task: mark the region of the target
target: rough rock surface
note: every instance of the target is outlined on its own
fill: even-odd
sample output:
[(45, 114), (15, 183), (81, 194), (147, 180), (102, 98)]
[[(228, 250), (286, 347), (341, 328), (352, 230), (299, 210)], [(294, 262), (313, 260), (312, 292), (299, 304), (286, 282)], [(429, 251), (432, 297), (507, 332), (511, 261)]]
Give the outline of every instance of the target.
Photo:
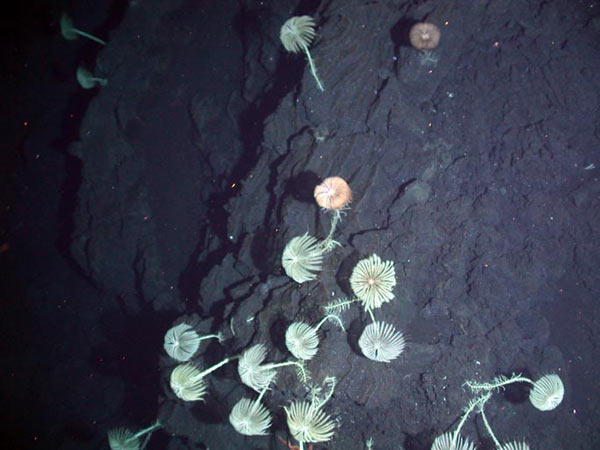
[[(308, 395), (291, 368), (280, 369), (277, 385), (264, 398), (275, 418), (270, 436), (248, 438), (234, 432), (227, 420), (230, 409), (242, 396), (256, 395), (240, 383), (234, 363), (209, 375), (210, 390), (205, 403), (183, 403), (172, 394), (167, 380), (175, 364), (162, 351), (162, 337), (170, 326), (187, 318), (203, 332), (224, 332), (224, 344), (203, 344), (194, 361), (205, 368), (256, 343), (270, 347), (269, 361), (286, 361), (285, 329), (293, 321), (317, 322), (324, 315), (322, 307), (339, 297), (352, 295), (348, 280), (357, 261), (374, 253), (396, 264), (395, 300), (374, 312), (377, 318), (394, 324), (407, 338), (406, 352), (390, 363), (375, 363), (362, 356), (357, 341), (369, 318), (357, 305), (343, 313), (346, 334), (332, 324), (323, 325), (319, 354), (307, 364), (315, 384), (332, 375), (339, 381), (326, 410), (339, 424), (333, 441), (313, 448), (358, 449), (371, 436), (377, 449), (428, 449), (435, 437), (453, 427), (471, 396), (462, 383), (517, 372), (535, 379), (547, 373), (559, 373), (567, 391), (560, 407), (544, 414), (530, 406), (525, 389), (511, 389), (495, 397), (485, 411), (501, 441), (523, 438), (534, 448), (589, 449), (599, 446), (598, 372), (598, 220), (600, 184), (595, 166), (599, 145), (600, 5), (596, 2), (487, 1), (452, 2), (336, 0), (300, 3), (296, 9), (257, 1), (215, 2), (141, 0), (130, 6), (96, 61), (96, 70), (110, 81), (91, 101), (66, 159), (75, 161), (76, 192), (62, 250), (70, 268), (67, 282), (78, 293), (87, 292), (100, 307), (73, 306), (78, 347), (71, 352), (96, 363), (77, 363), (77, 372), (96, 374), (78, 385), (93, 401), (83, 419), (87, 440), (99, 440), (106, 429), (123, 424), (140, 428), (158, 416), (164, 425), (147, 448), (286, 448), (278, 438), (289, 439), (282, 406)], [(327, 255), (318, 280), (297, 285), (281, 269), (281, 251), (291, 238), (305, 233), (325, 237), (331, 219), (311, 198), (316, 183), (333, 174), (347, 179), (355, 196), (334, 237), (343, 245)], [(302, 56), (286, 54), (279, 43), (279, 26), (292, 15), (313, 14), (319, 33), (310, 49), (326, 91), (320, 92)], [(440, 47), (425, 55), (407, 42), (409, 26), (425, 19), (441, 28)], [(466, 422), (463, 433), (487, 449), (493, 446), (479, 419)], [(76, 399), (73, 416), (86, 409)], [(58, 376), (53, 389), (66, 389)]]

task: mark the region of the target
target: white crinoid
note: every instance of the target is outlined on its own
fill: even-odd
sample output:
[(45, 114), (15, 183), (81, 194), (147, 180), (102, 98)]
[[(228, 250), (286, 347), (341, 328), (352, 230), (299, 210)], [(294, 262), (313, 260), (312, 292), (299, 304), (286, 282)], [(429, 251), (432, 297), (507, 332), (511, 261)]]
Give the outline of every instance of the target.
[(402, 333), (395, 330), (393, 325), (382, 322), (375, 322), (366, 326), (359, 340), (359, 346), (366, 357), (372, 360), (380, 362), (389, 362), (395, 359), (401, 354), (405, 346), (405, 340)]
[(308, 360), (312, 359), (318, 351), (319, 340), (317, 334), (317, 330), (306, 323), (301, 322), (297, 322), (291, 324), (286, 331), (285, 338), (286, 346), (293, 356), (299, 359)]
[(321, 271), (324, 251), (315, 237), (306, 234), (292, 238), (285, 247), (282, 256), (282, 265), (287, 275), (295, 281), (301, 283), (316, 279), (317, 273)]
[(509, 377), (502, 375), (497, 376), (490, 382), (485, 382), (467, 381), (466, 384), (470, 387), (473, 392), (490, 391), (502, 388), (510, 384), (518, 382), (525, 382), (533, 385), (529, 395), (530, 403), (539, 410), (544, 411), (548, 411), (554, 409), (562, 402), (564, 395), (564, 386), (559, 376), (555, 374), (548, 374), (535, 381), (532, 380), (519, 374), (513, 374)]
[(87, 38), (103, 45), (107, 44), (105, 41), (90, 34), (74, 27), (72, 19), (65, 13), (63, 13), (60, 19), (59, 23), (61, 31), (62, 36), (67, 40), (73, 40), (80, 36)]
[(271, 381), (275, 378), (276, 372), (275, 370), (266, 366), (262, 365), (267, 355), (267, 349), (265, 345), (261, 344), (256, 344), (244, 351), (241, 356), (238, 365), (238, 372), (243, 383), (258, 392), (268, 387)]
[(111, 450), (139, 450), (141, 446), (139, 438), (137, 438), (133, 432), (123, 427), (112, 429), (107, 432), (109, 446)]
[(187, 323), (184, 322), (169, 329), (164, 337), (164, 349), (171, 358), (181, 362), (186, 362), (195, 354), (199, 347), (201, 339), (198, 333)]
[(343, 322), (337, 314), (327, 314), (315, 327), (302, 322), (295, 322), (290, 325), (286, 331), (285, 338), (286, 346), (293, 356), (302, 360), (310, 360), (315, 356), (318, 350), (319, 340), (317, 333), (320, 327), (328, 320), (332, 319), (336, 321), (342, 330), (344, 330)]
[(164, 349), (170, 357), (180, 362), (185, 362), (192, 358), (198, 349), (201, 341), (212, 338), (222, 339), (222, 334), (210, 334), (201, 336), (194, 330), (192, 326), (183, 322), (168, 330), (164, 337)]
[[(161, 423), (157, 420), (154, 424), (146, 428), (135, 433), (124, 427), (120, 427), (109, 430), (107, 434), (109, 446), (111, 450), (139, 450), (145, 446), (141, 443), (140, 438), (145, 435), (150, 434), (156, 429), (162, 427)], [(146, 436), (145, 443), (147, 443), (150, 436)]]
[(309, 16), (305, 15), (292, 17), (285, 22), (281, 28), (280, 33), (280, 39), (284, 47), (289, 52), (296, 53), (306, 50), (316, 35), (315, 30), (316, 25), (314, 19)]
[(318, 77), (315, 65), (309, 50), (309, 46), (316, 35), (315, 28), (316, 24), (312, 17), (305, 15), (292, 17), (285, 22), (281, 28), (280, 33), (280, 39), (284, 47), (288, 52), (297, 53), (301, 51), (304, 52), (308, 60), (312, 74), (315, 79), (320, 90), (323, 91), (324, 89), (323, 85)]
[(206, 391), (206, 384), (205, 377), (231, 361), (239, 358), (239, 355), (227, 357), (208, 368), (201, 370), (195, 365), (191, 363), (186, 363), (178, 365), (171, 373), (170, 380), (170, 385), (172, 390), (176, 396), (185, 401), (203, 401), (204, 395)]
[(370, 311), (379, 307), (383, 304), (390, 301), (394, 298), (393, 289), (396, 285), (395, 270), (393, 261), (382, 261), (378, 255), (374, 254), (369, 257), (361, 260), (357, 263), (352, 272), (350, 279), (350, 284), (353, 291), (356, 296), (362, 303), (366, 311)]
[(335, 427), (335, 423), (332, 418), (322, 411), (321, 407), (317, 407), (312, 403), (304, 401), (293, 402), (289, 407), (284, 407), (287, 418), (287, 422), (290, 432), (295, 439), (302, 443), (307, 442), (312, 443), (329, 441), (333, 436)]
[(266, 435), (273, 419), (268, 409), (261, 403), (260, 399), (253, 400), (246, 398), (242, 398), (233, 408), (229, 417), (229, 421), (238, 433), (249, 436), (256, 435)]
[(517, 441), (514, 441), (503, 444), (500, 450), (530, 450), (529, 446), (526, 442), (522, 441), (521, 442)]
[(172, 390), (176, 396), (185, 401), (203, 401), (207, 386), (202, 373), (196, 366), (190, 363), (178, 365), (171, 373), (170, 384)]
[(532, 405), (539, 410), (544, 411), (554, 410), (562, 401), (564, 396), (564, 386), (559, 376), (555, 374), (547, 374), (533, 383), (533, 387), (530, 392), (529, 399)]
[(475, 450), (476, 448), (474, 444), (467, 438), (464, 438), (461, 436), (451, 432), (447, 432), (437, 437), (434, 441), (431, 447), (431, 450)]

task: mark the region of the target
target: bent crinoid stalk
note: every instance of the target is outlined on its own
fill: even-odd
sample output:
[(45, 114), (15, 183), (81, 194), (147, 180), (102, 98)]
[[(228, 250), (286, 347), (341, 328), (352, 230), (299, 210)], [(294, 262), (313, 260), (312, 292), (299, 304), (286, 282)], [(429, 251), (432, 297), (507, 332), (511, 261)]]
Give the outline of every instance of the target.
[(514, 441), (503, 444), (500, 443), (493, 431), (487, 419), (484, 409), (485, 404), (487, 400), (486, 400), (479, 403), (479, 413), (481, 416), (485, 427), (488, 433), (491, 437), (495, 445), (497, 450), (529, 450), (529, 446), (526, 442), (522, 441)]
[(191, 363), (186, 363), (178, 365), (172, 372), (170, 378), (170, 386), (175, 395), (182, 400), (187, 401), (204, 401), (204, 397), (207, 387), (205, 377), (209, 374), (231, 361), (240, 358), (240, 355), (236, 355), (224, 359), (220, 362), (204, 370), (200, 370), (197, 366)]
[(500, 374), (490, 382), (481, 383), (474, 381), (468, 381), (464, 383), (474, 392), (477, 393), (483, 391), (492, 391), (501, 389), (510, 384), (520, 382), (524, 382), (532, 385), (529, 397), (530, 403), (537, 409), (541, 411), (547, 411), (555, 409), (562, 401), (564, 396), (564, 386), (559, 376), (555, 374), (547, 374), (535, 381), (517, 374), (512, 374), (510, 378)]
[(60, 20), (60, 27), (62, 36), (67, 40), (73, 40), (80, 36), (84, 37), (103, 45), (107, 45), (105, 41), (90, 34), (81, 30), (77, 29), (74, 25), (72, 19), (66, 13), (62, 13)]
[[(153, 431), (162, 426), (158, 419), (154, 424), (149, 427), (135, 433), (128, 429), (123, 427), (120, 427), (109, 430), (107, 434), (109, 446), (112, 450), (143, 450), (146, 446), (150, 438)], [(146, 434), (146, 437), (143, 442), (139, 439)]]
[(464, 410), (460, 420), (454, 432), (447, 432), (437, 437), (434, 441), (431, 447), (431, 450), (475, 450), (475, 445), (467, 438), (462, 437), (460, 434), (462, 428), (470, 414), (483, 403), (484, 403), (491, 397), (492, 393), (488, 392), (474, 399), (472, 399)]
[(508, 385), (521, 382), (531, 384), (532, 388), (529, 394), (529, 401), (535, 408), (541, 411), (547, 411), (555, 409), (562, 401), (564, 396), (564, 386), (559, 376), (555, 374), (547, 374), (535, 381), (519, 374), (513, 374), (509, 377), (502, 375), (496, 377), (490, 382), (484, 382), (468, 381), (464, 384), (469, 387), (473, 393), (479, 393), (483, 392), (484, 400), (478, 403), (479, 412), (485, 427), (488, 433), (491, 437), (497, 450), (529, 450), (529, 445), (524, 441), (513, 441), (501, 444), (488, 421), (484, 408), (486, 402), (491, 396), (493, 392), (503, 389)]
[(307, 383), (309, 378), (308, 372), (301, 361), (288, 361), (277, 363), (263, 363), (267, 354), (267, 349), (265, 345), (261, 344), (255, 344), (244, 351), (241, 356), (238, 367), (238, 373), (243, 383), (258, 392), (260, 392), (272, 382), (275, 380), (276, 372), (276, 368), (284, 367), (292, 365), (296, 367), (296, 374), (302, 383)]
[(316, 68), (308, 48), (312, 41), (316, 35), (315, 28), (316, 24), (312, 17), (305, 15), (292, 17), (285, 22), (281, 28), (280, 33), (280, 39), (286, 51), (293, 53), (304, 52), (308, 60), (311, 72), (317, 83), (320, 90), (324, 91), (323, 85), (318, 77)]

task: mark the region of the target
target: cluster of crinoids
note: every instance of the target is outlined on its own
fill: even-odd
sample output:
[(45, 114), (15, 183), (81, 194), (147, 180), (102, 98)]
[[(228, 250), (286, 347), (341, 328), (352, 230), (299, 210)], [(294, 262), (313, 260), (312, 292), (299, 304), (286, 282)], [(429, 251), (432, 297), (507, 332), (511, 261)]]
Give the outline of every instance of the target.
[[(372, 322), (365, 328), (359, 340), (359, 346), (366, 357), (374, 361), (388, 363), (397, 358), (404, 350), (405, 342), (403, 334), (395, 329), (393, 324), (375, 320), (374, 311), (393, 299), (396, 281), (393, 261), (384, 261), (375, 253), (357, 262), (349, 279), (354, 296), (340, 298), (324, 307), (325, 315), (315, 325), (297, 320), (288, 327), (285, 336), (286, 347), (294, 358), (284, 362), (265, 362), (268, 348), (262, 344), (253, 345), (239, 354), (228, 357), (208, 368), (202, 368), (192, 360), (197, 355), (202, 341), (213, 338), (222, 341), (221, 334), (200, 334), (191, 323), (181, 321), (168, 330), (164, 338), (164, 350), (177, 363), (170, 374), (170, 387), (175, 397), (186, 402), (203, 401), (207, 390), (207, 377), (216, 370), (237, 359), (240, 381), (258, 393), (256, 399), (242, 398), (233, 407), (229, 416), (230, 423), (237, 432), (248, 436), (267, 434), (272, 422), (272, 414), (262, 402), (271, 384), (276, 381), (277, 369), (289, 366), (294, 367), (301, 382), (308, 388), (308, 401), (295, 401), (284, 408), (290, 433), (298, 441), (300, 450), (307, 444), (330, 441), (337, 423), (322, 410), (335, 389), (336, 381), (334, 377), (326, 377), (321, 384), (310, 383), (305, 364), (317, 354), (319, 346), (319, 328), (328, 321), (336, 322), (343, 331), (342, 313), (355, 303), (360, 303)], [(322, 240), (307, 233), (290, 240), (283, 251), (282, 264), (287, 275), (298, 283), (310, 282), (318, 277), (325, 255), (342, 245), (332, 238), (352, 199), (352, 192), (347, 182), (339, 177), (329, 177), (314, 189), (315, 202), (331, 217), (328, 235)], [(312, 74), (320, 90), (325, 91), (308, 47), (316, 36), (314, 18), (300, 15), (286, 21), (280, 31), (280, 39), (287, 52), (305, 54)], [(158, 422), (136, 433), (124, 428), (111, 429), (107, 435), (112, 450), (140, 450), (145, 447), (153, 430), (162, 425)], [(432, 24), (421, 23), (414, 26), (410, 34), (411, 44), (428, 56), (439, 40), (439, 30)], [(74, 27), (70, 18), (64, 14), (61, 20), (61, 33), (69, 41), (81, 35), (105, 46), (104, 41)], [(107, 85), (107, 79), (95, 77), (81, 66), (77, 71), (77, 78), (82, 87), (88, 89), (98, 85)]]
[[(388, 322), (375, 320), (374, 311), (394, 299), (394, 288), (396, 284), (394, 261), (384, 261), (375, 253), (357, 262), (349, 278), (349, 283), (353, 294), (352, 298), (342, 297), (324, 306), (324, 317), (314, 326), (298, 320), (289, 326), (286, 332), (286, 344), (291, 353), (299, 359), (308, 360), (316, 355), (319, 346), (318, 329), (329, 320), (335, 321), (344, 330), (341, 314), (355, 303), (359, 303), (372, 322), (364, 328), (358, 342), (363, 355), (373, 361), (388, 363), (397, 358), (405, 348), (404, 335)], [(327, 178), (314, 188), (314, 198), (325, 213), (331, 215), (329, 231), (326, 237), (321, 240), (307, 233), (293, 238), (285, 246), (282, 256), (282, 265), (287, 275), (296, 282), (300, 284), (316, 280), (322, 269), (325, 255), (342, 245), (333, 239), (336, 229), (352, 200), (352, 190), (343, 178), (335, 176)], [(313, 437), (303, 442), (324, 442)], [(302, 445), (302, 441), (292, 432), (292, 434)]]
[(469, 415), (473, 412), (480, 415), (485, 428), (492, 439), (497, 450), (530, 450), (529, 444), (522, 440), (515, 440), (501, 443), (494, 432), (486, 416), (484, 408), (494, 393), (513, 383), (525, 383), (531, 385), (529, 400), (532, 406), (541, 411), (549, 411), (554, 409), (562, 402), (564, 395), (564, 386), (559, 376), (555, 374), (548, 374), (543, 376), (535, 381), (517, 374), (513, 374), (509, 377), (501, 375), (496, 377), (490, 382), (466, 381), (465, 385), (470, 389), (474, 396), (465, 409), (454, 431), (445, 433), (437, 437), (434, 441), (431, 450), (475, 450), (475, 445), (467, 438), (460, 435), (461, 430)]

